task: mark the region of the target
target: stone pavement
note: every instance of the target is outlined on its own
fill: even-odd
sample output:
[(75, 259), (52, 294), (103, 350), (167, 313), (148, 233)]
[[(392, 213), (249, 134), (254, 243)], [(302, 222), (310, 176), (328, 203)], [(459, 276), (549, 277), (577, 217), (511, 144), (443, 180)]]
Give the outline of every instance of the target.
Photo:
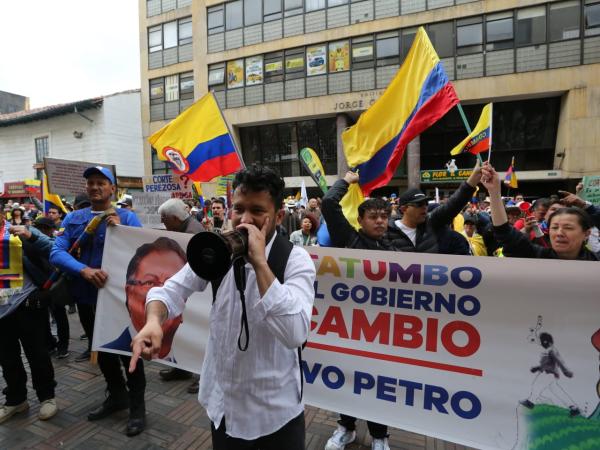
[[(127, 411), (122, 411), (109, 418), (95, 422), (89, 422), (86, 417), (89, 410), (104, 400), (105, 383), (98, 367), (88, 362), (76, 363), (73, 358), (84, 349), (87, 343), (77, 338), (83, 333), (76, 314), (69, 316), (71, 330), (70, 357), (62, 360), (53, 359), (58, 384), (56, 394), (59, 412), (55, 417), (46, 422), (38, 420), (39, 403), (28, 381), (30, 412), (16, 415), (0, 426), (0, 450), (35, 449), (43, 450), (64, 449), (98, 450), (125, 449), (129, 450), (156, 449), (187, 450), (187, 449), (211, 449), (210, 422), (194, 395), (186, 392), (189, 381), (162, 382), (157, 373), (164, 366), (154, 363), (145, 363), (147, 383), (146, 397), (147, 427), (142, 434), (132, 438), (126, 437), (124, 433), (127, 420)], [(337, 413), (311, 407), (306, 407), (306, 450), (322, 450), (336, 426)], [(390, 443), (391, 449), (414, 450), (463, 450), (467, 447), (396, 429), (391, 429)], [(347, 446), (347, 450), (370, 450), (370, 440), (364, 421), (358, 421), (358, 434), (356, 442)], [(0, 379), (0, 389), (4, 388), (4, 379)]]

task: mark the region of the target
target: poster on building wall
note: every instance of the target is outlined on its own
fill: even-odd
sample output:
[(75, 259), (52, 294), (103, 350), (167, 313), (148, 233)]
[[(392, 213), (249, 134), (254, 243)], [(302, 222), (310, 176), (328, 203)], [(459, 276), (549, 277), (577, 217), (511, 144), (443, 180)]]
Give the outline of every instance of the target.
[(297, 55), (290, 57), (286, 57), (286, 70), (301, 68), (304, 66), (304, 56), (302, 55)]
[(44, 160), (44, 165), (48, 182), (48, 187), (49, 191), (57, 195), (74, 196), (80, 193), (86, 192), (86, 181), (83, 177), (83, 172), (89, 167), (101, 165), (111, 170), (116, 180), (116, 166), (104, 163), (66, 160), (45, 157)]
[(246, 85), (251, 86), (249, 85), (263, 84), (263, 56), (255, 56), (253, 57), (246, 58)]
[(329, 72), (345, 71), (350, 69), (350, 63), (349, 40), (334, 42), (329, 44)]
[(273, 72), (279, 72), (283, 70), (283, 63), (280, 59), (279, 61), (270, 62), (265, 64), (265, 74), (269, 74)]
[(352, 55), (354, 59), (360, 58), (369, 57), (373, 55), (373, 46), (372, 44), (369, 44), (358, 47), (354, 47), (352, 50)]
[(326, 46), (324, 45), (315, 46), (307, 47), (306, 53), (307, 71), (307, 75), (309, 76), (326, 74)]
[(167, 102), (171, 101), (175, 101), (179, 99), (179, 79), (178, 75), (171, 76), (165, 77), (165, 98)]
[(227, 84), (228, 88), (236, 88), (244, 86), (244, 63), (243, 59), (240, 59), (227, 62)]

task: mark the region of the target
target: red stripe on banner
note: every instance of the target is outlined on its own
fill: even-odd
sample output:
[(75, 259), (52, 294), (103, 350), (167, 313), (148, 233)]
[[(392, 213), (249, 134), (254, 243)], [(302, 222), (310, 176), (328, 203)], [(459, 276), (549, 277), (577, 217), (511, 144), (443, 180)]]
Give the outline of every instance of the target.
[(483, 376), (483, 370), (436, 362), (403, 357), (366, 351), (362, 350), (352, 349), (324, 344), (318, 343), (308, 342), (306, 346), (310, 348), (363, 357), (367, 358), (400, 363), (410, 365), (431, 368), (445, 371), (477, 376)]
[(228, 175), (236, 172), (241, 169), (241, 163), (236, 151), (229, 153), (229, 154), (211, 159), (204, 162), (194, 171), (186, 174), (193, 181), (207, 182), (218, 176)]

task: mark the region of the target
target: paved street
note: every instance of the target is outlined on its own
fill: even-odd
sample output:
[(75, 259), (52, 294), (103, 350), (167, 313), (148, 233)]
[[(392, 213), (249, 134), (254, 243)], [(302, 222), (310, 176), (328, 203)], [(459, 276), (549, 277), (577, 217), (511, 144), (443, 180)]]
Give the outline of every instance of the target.
[[(162, 382), (157, 373), (163, 367), (154, 363), (146, 364), (147, 388), (146, 392), (147, 428), (141, 435), (131, 438), (124, 436), (128, 412), (123, 411), (110, 418), (95, 422), (89, 422), (86, 417), (89, 410), (104, 399), (105, 384), (98, 367), (87, 362), (77, 363), (73, 361), (75, 355), (84, 349), (86, 343), (78, 339), (82, 331), (76, 314), (69, 316), (71, 327), (71, 356), (63, 360), (54, 360), (57, 385), (56, 396), (60, 411), (55, 417), (45, 423), (37, 419), (39, 404), (29, 382), (29, 398), (31, 407), (28, 413), (17, 415), (0, 426), (0, 450), (30, 449), (48, 450), (55, 449), (79, 449), (83, 450), (106, 449), (170, 449), (174, 450), (197, 449), (211, 449), (209, 420), (197, 401), (196, 396), (186, 392), (189, 381)], [(337, 414), (308, 406), (306, 410), (307, 434), (306, 438), (307, 450), (322, 450), (336, 425)], [(391, 449), (418, 450), (462, 450), (466, 447), (392, 428), (390, 439)], [(358, 438), (347, 450), (370, 450), (370, 441), (364, 421), (359, 421)], [(0, 389), (4, 387), (4, 380), (0, 379)]]

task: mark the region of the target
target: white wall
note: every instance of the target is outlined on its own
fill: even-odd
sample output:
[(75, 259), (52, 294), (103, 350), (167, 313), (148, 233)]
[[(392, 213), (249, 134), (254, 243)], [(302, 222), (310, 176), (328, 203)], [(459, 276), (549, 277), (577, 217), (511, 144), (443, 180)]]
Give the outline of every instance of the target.
[[(3, 173), (3, 181), (18, 181), (35, 176), (35, 145), (34, 141), (36, 137), (49, 136), (49, 156), (55, 158), (96, 162), (116, 165), (118, 176), (143, 176), (143, 168), (140, 101), (139, 92), (106, 96), (102, 108), (85, 110), (80, 113), (93, 120), (93, 123), (78, 114), (72, 113), (43, 120), (4, 127), (0, 127), (0, 169)], [(74, 131), (83, 132), (82, 138), (78, 139), (73, 136)]]

